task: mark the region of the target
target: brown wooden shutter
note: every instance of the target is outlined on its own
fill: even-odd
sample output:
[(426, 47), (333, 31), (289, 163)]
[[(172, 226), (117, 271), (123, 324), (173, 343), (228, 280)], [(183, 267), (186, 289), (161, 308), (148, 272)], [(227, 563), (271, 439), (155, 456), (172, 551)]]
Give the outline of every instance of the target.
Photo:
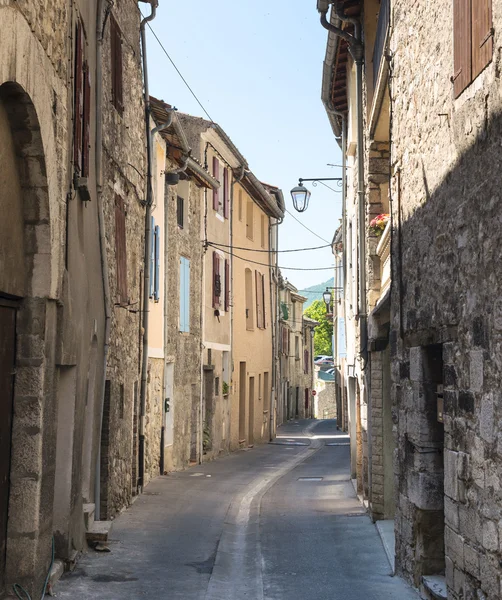
[(226, 313), (229, 309), (230, 303), (230, 267), (229, 260), (225, 258), (225, 309)]
[(220, 271), (220, 260), (219, 256), (217, 252), (213, 251), (213, 307), (217, 309), (220, 305), (221, 286)]
[(121, 115), (123, 112), (123, 71), (122, 48), (122, 41), (120, 29), (113, 15), (110, 18), (111, 53), (112, 94), (112, 103)]
[(454, 94), (457, 98), (462, 92), (472, 81), (471, 37), (471, 0), (454, 0), (454, 72), (453, 76), (454, 88)]
[(487, 65), (491, 62), (493, 54), (492, 12), (492, 0), (472, 0), (472, 78), (475, 79)]
[(84, 86), (83, 101), (83, 130), (82, 153), (82, 177), (88, 177), (89, 175), (90, 141), (90, 125), (91, 93), (90, 70), (87, 61), (84, 66), (84, 81), (83, 88)]
[[(219, 188), (214, 188), (213, 191), (213, 209), (217, 211), (219, 210)], [(217, 158), (213, 156), (213, 177), (217, 180), (219, 181), (219, 162)]]
[(262, 302), (262, 326), (265, 330), (266, 326), (266, 322), (265, 305), (265, 276), (261, 274), (261, 282)]
[(261, 274), (257, 271), (255, 271), (255, 283), (256, 303), (257, 327), (262, 329), (262, 316), (261, 299), (262, 295), (261, 290)]
[(120, 303), (125, 304), (128, 302), (127, 269), (126, 236), (125, 213), (125, 208), (123, 200), (120, 196), (116, 195), (115, 198), (115, 238), (116, 260), (116, 270), (117, 294)]
[(223, 173), (223, 194), (224, 198), (223, 199), (224, 216), (227, 220), (229, 217), (229, 173), (227, 168), (225, 166)]
[(83, 101), (83, 69), (84, 41), (83, 28), (82, 23), (78, 21), (76, 30), (75, 79), (74, 123), (74, 166), (80, 173), (82, 169), (82, 123)]

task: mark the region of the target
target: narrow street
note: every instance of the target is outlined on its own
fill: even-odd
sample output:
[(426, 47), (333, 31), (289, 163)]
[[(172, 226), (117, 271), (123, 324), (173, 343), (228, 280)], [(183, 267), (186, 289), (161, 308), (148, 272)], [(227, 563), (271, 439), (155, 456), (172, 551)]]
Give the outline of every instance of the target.
[(182, 600), (262, 600), (404, 600), (418, 598), (400, 578), (390, 576), (390, 568), (377, 532), (355, 495), (349, 476), (349, 437), (336, 431), (336, 421), (301, 421), (283, 426), (275, 442), (237, 453), (192, 469), (156, 479), (127, 511), (117, 518), (111, 536), (110, 553), (90, 552), (82, 557), (75, 572), (64, 577), (55, 588), (59, 600), (136, 600), (140, 598), (176, 598)]

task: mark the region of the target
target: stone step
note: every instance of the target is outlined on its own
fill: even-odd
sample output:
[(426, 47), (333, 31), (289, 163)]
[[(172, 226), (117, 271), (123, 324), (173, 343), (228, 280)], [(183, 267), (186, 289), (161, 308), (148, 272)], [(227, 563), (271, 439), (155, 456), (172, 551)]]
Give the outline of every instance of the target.
[(94, 521), (91, 528), (88, 529), (86, 533), (86, 538), (88, 543), (93, 544), (99, 542), (108, 542), (108, 537), (111, 531), (113, 523), (112, 521)]
[(87, 531), (91, 528), (93, 523), (94, 523), (95, 509), (95, 504), (93, 503), (87, 503), (83, 505), (84, 519), (84, 521), (85, 527)]
[(441, 575), (430, 575), (422, 577), (422, 583), (420, 591), (423, 600), (447, 600), (447, 589), (445, 577)]

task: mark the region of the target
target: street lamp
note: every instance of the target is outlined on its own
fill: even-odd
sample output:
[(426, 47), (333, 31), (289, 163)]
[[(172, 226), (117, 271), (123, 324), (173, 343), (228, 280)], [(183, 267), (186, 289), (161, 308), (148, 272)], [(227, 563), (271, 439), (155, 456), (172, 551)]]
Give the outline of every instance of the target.
[(331, 304), (332, 296), (331, 292), (327, 289), (326, 290), (323, 294), (323, 298), (325, 305), (326, 303), (326, 308), (328, 313), (330, 312), (330, 308)]
[(310, 199), (311, 193), (303, 184), (304, 181), (313, 181), (312, 185), (316, 188), (317, 182), (330, 181), (337, 181), (339, 186), (341, 186), (342, 178), (319, 178), (307, 179), (299, 178), (299, 184), (291, 190), (291, 194), (294, 208), (298, 212), (304, 212), (308, 208), (308, 204)]

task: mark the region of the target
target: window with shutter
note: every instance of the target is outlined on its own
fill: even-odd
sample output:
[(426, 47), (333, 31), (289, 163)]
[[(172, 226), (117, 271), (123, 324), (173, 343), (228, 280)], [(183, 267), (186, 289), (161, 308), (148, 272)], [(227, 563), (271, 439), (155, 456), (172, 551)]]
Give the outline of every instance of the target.
[[(213, 188), (213, 209), (217, 211), (219, 210), (219, 188)], [(217, 158), (213, 156), (213, 177), (217, 180), (219, 181), (219, 162)]]
[(115, 199), (115, 239), (116, 261), (116, 271), (117, 293), (119, 303), (124, 304), (128, 303), (127, 268), (126, 238), (125, 211), (124, 200), (116, 194)]
[(84, 75), (83, 71), (84, 53), (84, 36), (82, 23), (79, 21), (76, 28), (75, 66), (75, 82), (74, 119), (74, 167), (80, 174), (82, 171), (82, 123), (84, 99), (83, 96), (84, 92), (83, 87)]
[(149, 276), (150, 280), (149, 289), (149, 297), (152, 298), (154, 297), (155, 285), (155, 231), (155, 221), (152, 215), (150, 222), (150, 255)]
[(217, 252), (213, 252), (213, 308), (219, 308), (220, 304), (221, 290), (220, 261), (220, 258)]
[(257, 322), (257, 327), (261, 329), (263, 327), (262, 322), (263, 324), (262, 300), (262, 281), (261, 274), (257, 271), (255, 271), (255, 284), (256, 300)]
[(230, 267), (229, 260), (225, 258), (225, 312), (228, 312), (230, 305)]
[(122, 45), (122, 38), (120, 29), (113, 15), (110, 15), (110, 22), (111, 56), (112, 95), (112, 103), (117, 110), (122, 116), (123, 110), (123, 68)]
[(308, 350), (304, 350), (304, 371), (307, 375), (309, 372), (309, 352)]
[(90, 128), (91, 90), (90, 69), (88, 64), (86, 61), (83, 68), (83, 99), (82, 148), (81, 153), (82, 151), (82, 177), (89, 177), (90, 142)]
[(181, 196), (177, 196), (177, 223), (179, 228), (183, 229), (184, 225), (184, 200)]
[(179, 328), (180, 332), (188, 333), (190, 330), (190, 260), (184, 257), (180, 257), (180, 283), (179, 287), (180, 291), (180, 303)]
[(160, 226), (155, 226), (154, 234), (155, 242), (155, 257), (154, 294), (154, 300), (158, 303), (160, 296), (160, 234)]
[(454, 73), (452, 77), (455, 98), (459, 96), (492, 60), (493, 50), (492, 7), (492, 0), (454, 0)]
[(225, 166), (223, 173), (223, 214), (224, 218), (229, 219), (229, 173), (227, 168)]
[(266, 328), (266, 324), (265, 303), (265, 276), (261, 274), (261, 280), (262, 280), (261, 284), (262, 298), (262, 324), (264, 330)]

